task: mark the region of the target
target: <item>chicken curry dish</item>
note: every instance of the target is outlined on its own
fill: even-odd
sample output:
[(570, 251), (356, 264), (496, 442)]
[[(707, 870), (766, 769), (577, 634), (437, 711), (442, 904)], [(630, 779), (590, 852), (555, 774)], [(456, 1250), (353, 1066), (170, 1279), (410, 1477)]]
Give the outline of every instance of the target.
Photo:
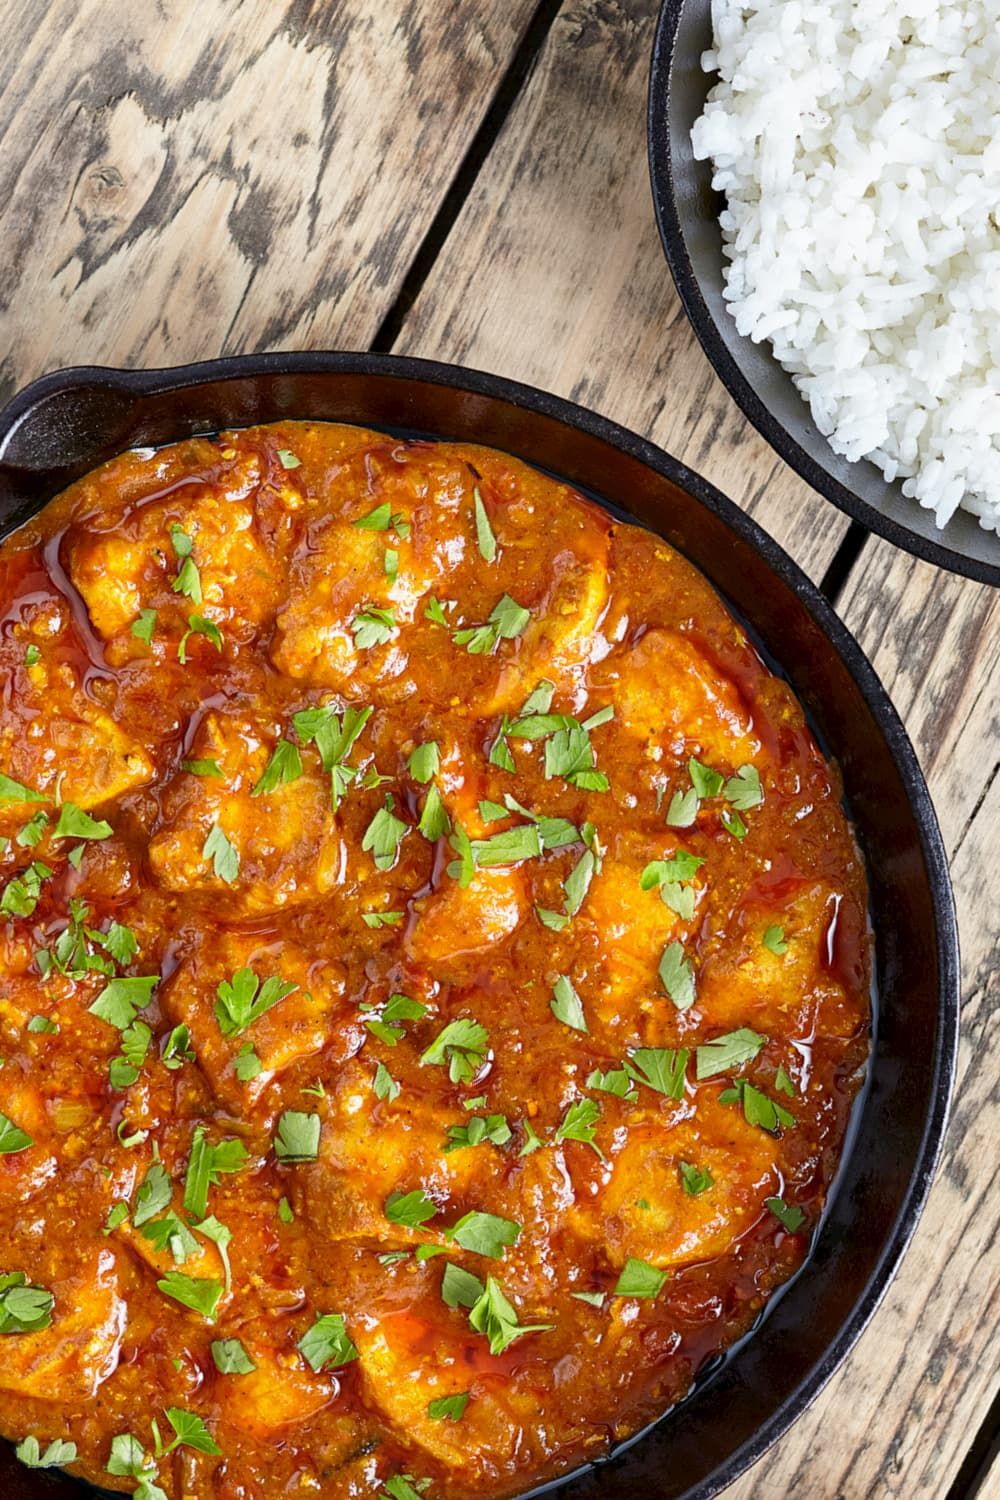
[(772, 673), (702, 575), (670, 546), (513, 458), (480, 446), (414, 441), (338, 424), (286, 422), (122, 454), (75, 484), (0, 546), (0, 1430), (27, 1466), (59, 1468), (142, 1500), (243, 1500), (295, 1496), (452, 1500), (513, 1495), (600, 1456), (682, 1398), (701, 1371), (751, 1328), (774, 1291), (803, 1263), (833, 1178), (869, 1050), (871, 957), (864, 868), (829, 767), (789, 686)]

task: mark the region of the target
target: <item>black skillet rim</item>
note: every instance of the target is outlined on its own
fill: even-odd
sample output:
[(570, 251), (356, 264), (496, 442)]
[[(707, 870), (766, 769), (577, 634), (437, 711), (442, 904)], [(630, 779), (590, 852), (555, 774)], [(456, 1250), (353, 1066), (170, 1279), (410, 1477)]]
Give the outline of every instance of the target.
[[(91, 366), (68, 367), (40, 377), (16, 394), (0, 412), (0, 465), (6, 443), (23, 420), (52, 397), (82, 387), (102, 387), (140, 397), (234, 379), (316, 374), (363, 375), (428, 383), (466, 394), (495, 399), (539, 414), (615, 448), (680, 487), (710, 511), (759, 554), (772, 572), (795, 594), (840, 657), (866, 703), (894, 759), (910, 803), (926, 872), (936, 929), (938, 1010), (928, 1109), (905, 1195), (862, 1291), (823, 1354), (749, 1439), (677, 1500), (709, 1500), (747, 1471), (788, 1429), (812, 1403), (857, 1342), (884, 1297), (912, 1237), (931, 1187), (945, 1136), (957, 1058), (960, 1011), (960, 967), (957, 920), (946, 853), (930, 794), (902, 721), (862, 649), (821, 592), (778, 543), (751, 518), (710, 483), (646, 439), (607, 418), (556, 395), (505, 378), (436, 361), (386, 354), (336, 351), (239, 355), (167, 368), (146, 370)], [(599, 1474), (605, 1460), (599, 1460), (521, 1494), (520, 1500), (562, 1489), (571, 1500), (575, 1482)], [(661, 1425), (659, 1420), (623, 1448), (652, 1436)]]
[(731, 353), (706, 302), (688, 250), (674, 189), (673, 145), (669, 121), (675, 44), (686, 0), (663, 0), (655, 32), (649, 83), (647, 117), (648, 160), (654, 211), (661, 244), (685, 313), (711, 365), (729, 393), (751, 423), (786, 463), (819, 494), (866, 528), (920, 559), (980, 583), (1000, 587), (1000, 564), (981, 560), (924, 536), (888, 516), (836, 479), (803, 448), (761, 399)]

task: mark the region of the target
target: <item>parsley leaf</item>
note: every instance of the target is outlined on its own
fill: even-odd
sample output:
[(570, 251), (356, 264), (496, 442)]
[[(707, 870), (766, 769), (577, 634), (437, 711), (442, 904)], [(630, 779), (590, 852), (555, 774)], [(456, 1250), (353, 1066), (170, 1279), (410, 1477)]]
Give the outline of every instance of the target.
[(198, 1125), (194, 1130), (190, 1155), (186, 1175), (183, 1202), (185, 1210), (195, 1219), (203, 1219), (207, 1212), (208, 1189), (212, 1186), (218, 1186), (220, 1173), (231, 1174), (243, 1169), (248, 1159), (247, 1149), (238, 1138), (227, 1138), (213, 1145), (207, 1141), (204, 1126)]
[(395, 618), (392, 611), (370, 605), (354, 616), (351, 626), (357, 649), (362, 650), (386, 643), (392, 638), (396, 625)]
[[(447, 1142), (443, 1149), (444, 1154), (466, 1147), (476, 1146), (486, 1141), (499, 1146), (510, 1140), (512, 1132), (505, 1116), (498, 1114), (486, 1116), (473, 1116), (465, 1124), (449, 1126), (447, 1132)], [(469, 1101), (462, 1101), (467, 1107)]]
[(515, 1222), (486, 1212), (472, 1211), (465, 1214), (456, 1224), (445, 1231), (445, 1235), (467, 1251), (496, 1259), (502, 1259), (505, 1247), (514, 1245), (520, 1236), (521, 1226)]
[(315, 1160), (318, 1154), (321, 1126), (320, 1116), (308, 1112), (284, 1111), (280, 1117), (274, 1144), (278, 1160), (287, 1163), (295, 1163)]
[(475, 522), (478, 548), (482, 557), (489, 563), (493, 562), (497, 555), (497, 542), (478, 488), (473, 491)]
[(630, 1078), (676, 1100), (681, 1100), (684, 1095), (685, 1074), (689, 1056), (688, 1049), (669, 1050), (665, 1049), (636, 1049), (624, 1062), (624, 1070)]
[(504, 1295), (498, 1282), (490, 1275), (482, 1294), (469, 1311), (469, 1323), (474, 1330), (485, 1335), (489, 1340), (490, 1354), (497, 1355), (502, 1353), (511, 1343), (529, 1333), (548, 1330), (554, 1325), (519, 1325), (516, 1310)]
[(157, 1160), (150, 1165), (137, 1191), (132, 1216), (134, 1226), (138, 1228), (159, 1213), (171, 1203), (173, 1190), (170, 1178), (163, 1164)]
[(14, 916), (31, 916), (40, 900), (42, 883), (52, 875), (52, 869), (43, 862), (36, 860), (17, 877), (12, 878), (5, 887), (0, 902), (0, 912)]
[(200, 614), (191, 614), (188, 618), (188, 628), (182, 636), (178, 646), (177, 654), (178, 660), (182, 665), (187, 663), (187, 643), (192, 635), (202, 636), (212, 644), (218, 652), (222, 651), (223, 640), (221, 631), (217, 625)]
[(603, 1161), (604, 1155), (597, 1146), (594, 1139), (596, 1123), (601, 1115), (601, 1107), (597, 1102), (587, 1098), (582, 1098), (573, 1102), (569, 1107), (555, 1134), (555, 1141), (574, 1140), (589, 1145)]
[(684, 1194), (691, 1196), (697, 1196), (706, 1191), (714, 1185), (714, 1180), (709, 1170), (680, 1160), (679, 1166)]
[(776, 1134), (782, 1128), (792, 1128), (796, 1122), (794, 1116), (744, 1079), (737, 1079), (733, 1085), (720, 1093), (719, 1102), (726, 1105), (741, 1103), (747, 1124), (755, 1125), (769, 1133)]
[(432, 740), (417, 746), (410, 754), (407, 760), (407, 766), (414, 779), (423, 784), (430, 782), (437, 773), (440, 767), (440, 755), (438, 743)]
[(449, 833), (451, 828), (451, 820), (445, 808), (438, 788), (435, 784), (429, 788), (417, 828), (422, 836), (430, 842), (435, 842)]
[(587, 1078), (587, 1087), (608, 1093), (614, 1096), (634, 1100), (638, 1095), (628, 1072), (624, 1068), (602, 1072), (598, 1069), (593, 1070)]
[(501, 640), (515, 638), (523, 632), (531, 617), (528, 611), (505, 593), (492, 610), (485, 625), (460, 629), (453, 633), (452, 640), (459, 645), (464, 645), (470, 654), (493, 654)]
[(18, 1271), (0, 1275), (0, 1334), (36, 1332), (51, 1326), (54, 1297), (46, 1288), (29, 1283), (25, 1272)]
[(76, 1460), (78, 1451), (75, 1442), (55, 1438), (42, 1453), (37, 1437), (30, 1435), (15, 1447), (15, 1454), (19, 1461), (29, 1468), (65, 1467)]
[(279, 786), (292, 782), (301, 776), (303, 769), (301, 757), (296, 746), (282, 737), (278, 742), (261, 777), (252, 790), (251, 796), (255, 797), (269, 793)]
[(219, 1373), (226, 1375), (252, 1373), (257, 1367), (240, 1340), (234, 1337), (211, 1342), (211, 1351), (214, 1363)]
[(111, 836), (113, 832), (111, 825), (103, 820), (95, 820), (73, 802), (69, 801), (62, 805), (59, 818), (53, 833), (53, 838), (74, 838), (101, 841)]
[(775, 1088), (789, 1097), (796, 1098), (796, 1089), (794, 1083), (783, 1064), (778, 1066), (775, 1077)]
[(720, 773), (691, 757), (688, 763), (688, 767), (692, 785), (698, 798), (705, 799), (715, 797), (722, 790), (724, 778)]
[(192, 759), (182, 761), (182, 769), (194, 775), (226, 780), (223, 772), (216, 759), (207, 758), (203, 759)]
[(763, 802), (763, 792), (758, 771), (751, 763), (738, 768), (736, 775), (725, 783), (722, 794), (732, 806), (740, 811), (745, 811), (758, 805)]
[(755, 1059), (767, 1039), (749, 1028), (744, 1027), (712, 1039), (698, 1046), (696, 1060), (696, 1077), (700, 1080), (733, 1070)]
[(427, 1414), (431, 1420), (439, 1421), (445, 1419), (457, 1422), (461, 1419), (471, 1395), (467, 1392), (443, 1397), (430, 1401), (427, 1408)]
[(626, 1261), (613, 1291), (613, 1295), (634, 1298), (655, 1298), (662, 1289), (667, 1280), (667, 1274), (635, 1257), (629, 1257)]
[(404, 917), (404, 912), (400, 910), (391, 910), (382, 912), (366, 912), (361, 914), (362, 920), (367, 927), (377, 929), (385, 926), (392, 927), (400, 925)]
[(420, 1057), (421, 1065), (449, 1065), (449, 1076), (452, 1082), (470, 1082), (485, 1062), (489, 1041), (489, 1034), (486, 1028), (471, 1018), (464, 1017), (449, 1022)]
[(454, 1309), (460, 1306), (472, 1308), (483, 1294), (485, 1289), (481, 1280), (473, 1274), (450, 1262), (446, 1262), (444, 1269), (441, 1287), (442, 1298), (448, 1307)]
[(221, 981), (217, 988), (218, 998), (214, 1007), (214, 1013), (221, 1032), (227, 1038), (243, 1032), (282, 1000), (297, 990), (300, 986), (272, 975), (261, 984), (257, 975), (247, 966), (235, 972), (231, 979)]
[(43, 795), (3, 773), (0, 773), (0, 803), (31, 803), (46, 801)]
[(542, 839), (537, 822), (532, 822), (501, 831), (484, 839), (472, 840), (472, 857), (477, 868), (488, 868), (506, 865), (514, 865), (540, 856), (543, 849)]
[(392, 1223), (411, 1228), (418, 1228), (438, 1213), (437, 1205), (419, 1188), (406, 1193), (394, 1192), (386, 1199), (384, 1206), (385, 1217)]
[(373, 1090), (378, 1099), (390, 1102), (394, 1101), (400, 1094), (400, 1086), (390, 1073), (383, 1063), (377, 1062), (373, 1083)]
[(223, 1292), (222, 1283), (214, 1279), (192, 1277), (178, 1271), (169, 1271), (166, 1276), (156, 1282), (157, 1288), (166, 1296), (209, 1319), (213, 1319)]
[(137, 1013), (150, 1004), (153, 991), (159, 980), (159, 976), (148, 976), (140, 977), (130, 976), (111, 979), (88, 1008), (90, 1012), (124, 1032), (135, 1021)]
[(302, 465), (300, 460), (293, 451), (286, 448), (280, 448), (276, 450), (279, 461), (285, 470), (292, 470)]
[(683, 945), (678, 941), (674, 941), (666, 947), (661, 958), (658, 971), (665, 990), (678, 1010), (686, 1010), (693, 1004), (695, 997), (695, 984), (692, 966), (685, 956)]
[(781, 1196), (776, 1196), (765, 1199), (765, 1205), (789, 1233), (794, 1234), (799, 1230), (805, 1221), (806, 1215), (800, 1207), (787, 1205)]
[(679, 828), (687, 828), (694, 824), (699, 805), (697, 792), (692, 788), (682, 793), (678, 791), (674, 793), (669, 804), (666, 819), (668, 826)]
[(457, 824), (449, 839), (449, 844), (459, 857), (448, 864), (447, 873), (450, 878), (457, 880), (460, 888), (465, 889), (472, 883), (475, 871), (475, 862), (471, 841), (467, 833)]
[(213, 1440), (202, 1418), (193, 1413), (177, 1408), (170, 1408), (165, 1410), (166, 1417), (175, 1434), (175, 1439), (164, 1451), (162, 1456), (166, 1456), (178, 1446), (186, 1446), (203, 1453), (214, 1456), (220, 1456), (222, 1451)]
[(216, 877), (229, 884), (234, 884), (239, 874), (240, 860), (239, 852), (229, 839), (218, 822), (214, 822), (205, 841), (202, 851), (203, 858), (212, 860), (214, 873)]
[(346, 1331), (345, 1320), (343, 1314), (324, 1314), (318, 1316), (315, 1322), (298, 1342), (297, 1347), (316, 1374), (329, 1367), (340, 1367), (356, 1359), (359, 1353)]
[(787, 952), (788, 944), (784, 936), (784, 928), (779, 925), (769, 925), (765, 931), (761, 940), (764, 947), (776, 955), (781, 956)]
[(137, 618), (132, 624), (130, 632), (132, 636), (141, 640), (146, 644), (150, 645), (157, 621), (157, 611), (153, 609), (143, 609)]
[(393, 814), (394, 798), (387, 793), (383, 807), (377, 810), (363, 837), (362, 849), (373, 853), (374, 866), (382, 872), (393, 867), (403, 839), (409, 831), (409, 826)]
[(560, 975), (556, 980), (553, 990), (553, 998), (550, 1004), (552, 1012), (556, 1018), (572, 1029), (585, 1033), (588, 1029), (581, 1000), (568, 976)]

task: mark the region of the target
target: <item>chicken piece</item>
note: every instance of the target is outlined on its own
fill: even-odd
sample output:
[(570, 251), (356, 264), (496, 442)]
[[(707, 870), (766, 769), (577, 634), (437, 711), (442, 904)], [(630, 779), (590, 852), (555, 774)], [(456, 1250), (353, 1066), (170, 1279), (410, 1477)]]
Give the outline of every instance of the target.
[[(404, 1310), (360, 1323), (352, 1332), (358, 1348), (365, 1396), (405, 1437), (445, 1464), (468, 1486), (489, 1490), (508, 1464), (516, 1461), (538, 1423), (537, 1393), (514, 1389), (507, 1373), (489, 1353), (485, 1338), (461, 1336), (443, 1319), (437, 1324)], [(460, 1422), (431, 1419), (427, 1409), (430, 1401), (461, 1394), (470, 1395)], [(536, 1321), (523, 1312), (522, 1322)]]
[[(280, 616), (271, 655), (276, 668), (288, 676), (346, 692), (361, 686), (369, 697), (404, 669), (408, 658), (399, 638), (417, 617), (421, 602), (461, 560), (472, 534), (469, 470), (444, 455), (435, 455), (434, 475), (421, 477), (411, 465), (383, 454), (374, 464), (374, 486), (367, 472), (346, 506), (332, 514), (325, 510), (312, 519), (292, 567), (290, 593)], [(364, 646), (356, 640), (357, 618), (369, 607), (391, 614), (391, 639)], [(366, 522), (380, 505), (389, 507), (384, 528), (376, 530), (356, 523)], [(386, 572), (386, 549), (396, 553), (395, 572)]]
[[(805, 882), (792, 900), (765, 909), (754, 901), (739, 912), (745, 943), (730, 942), (719, 951), (710, 951), (699, 975), (698, 1008), (707, 1023), (721, 1032), (746, 1025), (764, 1034), (849, 1036), (858, 1028), (857, 1005), (850, 1002), (841, 983), (825, 968), (822, 959), (837, 909), (837, 896), (824, 882)], [(779, 954), (764, 946), (762, 936), (770, 926), (780, 927), (787, 949)]]
[(89, 1255), (70, 1276), (56, 1280), (49, 1287), (55, 1298), (51, 1326), (38, 1332), (0, 1335), (0, 1390), (29, 1399), (73, 1403), (90, 1399), (117, 1366), (126, 1322), (126, 1303), (119, 1293), (115, 1256), (109, 1249)]
[[(65, 542), (69, 576), (85, 601), (93, 625), (105, 641), (127, 644), (131, 627), (145, 607), (157, 610), (157, 637), (172, 636), (184, 629), (187, 617), (193, 610), (212, 619), (228, 637), (245, 643), (273, 617), (283, 590), (285, 563), (273, 537), (266, 548), (256, 533), (253, 496), (260, 474), (258, 455), (249, 452), (228, 473), (225, 493), (195, 476), (174, 486), (168, 497), (137, 506), (113, 531), (71, 527)], [(184, 559), (172, 537), (172, 528), (179, 528), (191, 542), (190, 562), (197, 570), (203, 600), (172, 588)], [(109, 653), (115, 661), (132, 650)]]
[(260, 1440), (278, 1440), (284, 1430), (305, 1422), (332, 1402), (337, 1392), (330, 1379), (314, 1375), (304, 1366), (298, 1353), (277, 1354), (264, 1343), (243, 1337), (244, 1346), (256, 1366), (254, 1371), (216, 1382), (222, 1420)]
[[(470, 957), (496, 948), (516, 930), (528, 907), (524, 875), (518, 868), (494, 867), (478, 870), (466, 887), (449, 875), (443, 875), (436, 890), (412, 903), (418, 919), (405, 936), (407, 954), (417, 963), (432, 969), (439, 978), (452, 979), (460, 977)], [(482, 838), (488, 831), (480, 813), (477, 799), (482, 789), (456, 742), (442, 745), (438, 783), (445, 806), (453, 822), (462, 828), (472, 840)]]
[(599, 686), (611, 691), (622, 727), (638, 736), (667, 744), (677, 755), (694, 755), (717, 768), (727, 766), (734, 770), (760, 756), (761, 743), (754, 731), (753, 721), (736, 687), (719, 673), (680, 631), (654, 628), (646, 632), (636, 645), (602, 663)]
[[(149, 860), (155, 876), (165, 888), (179, 892), (203, 891), (224, 899), (220, 903), (229, 915), (252, 915), (306, 903), (331, 891), (343, 878), (345, 851), (330, 806), (330, 786), (311, 750), (303, 755), (306, 767), (298, 778), (255, 797), (252, 792), (267, 766), (275, 738), (269, 727), (248, 719), (209, 713), (203, 720), (191, 751), (192, 758), (216, 760), (224, 779), (179, 771), (163, 790), (164, 824), (149, 844)], [(207, 848), (210, 832), (219, 829)]]
[(686, 888), (694, 894), (694, 919), (685, 922), (664, 903), (658, 886), (644, 891), (640, 879), (647, 865), (658, 860), (668, 860), (684, 848), (676, 838), (657, 842), (620, 835), (613, 850), (604, 857), (601, 871), (594, 876), (582, 913), (602, 938), (600, 967), (605, 979), (600, 1006), (608, 1018), (627, 1010), (638, 995), (662, 995), (662, 985), (657, 972), (664, 949), (675, 940), (683, 941), (700, 920), (699, 905), (705, 899), (704, 880), (697, 873)]
[(385, 1201), (393, 1192), (420, 1189), (438, 1201), (463, 1190), (491, 1165), (473, 1150), (443, 1154), (448, 1126), (456, 1123), (455, 1112), (438, 1108), (409, 1088), (388, 1106), (379, 1101), (372, 1090), (373, 1061), (366, 1067), (358, 1061), (348, 1064), (329, 1093), (329, 1115), (322, 1132), (318, 1162), (299, 1168), (295, 1182), (303, 1184), (307, 1202), (304, 1216), (316, 1226), (318, 1254), (323, 1257), (323, 1238), (372, 1240), (379, 1244), (407, 1244), (428, 1238), (428, 1233), (388, 1222), (384, 1212)]
[[(190, 959), (182, 963), (160, 995), (161, 1008), (172, 1023), (187, 1024), (194, 1052), (216, 1095), (237, 1115), (260, 1097), (275, 1075), (331, 1043), (334, 1050), (328, 1061), (342, 1061), (360, 1046), (365, 1033), (356, 1012), (346, 1006), (344, 973), (340, 965), (315, 959), (290, 942), (269, 941), (250, 934), (228, 932), (201, 941)], [(238, 971), (251, 970), (260, 986), (250, 1003), (259, 1003), (267, 982), (279, 979), (296, 987), (241, 1031), (220, 1000), (218, 990), (221, 982), (232, 984)], [(256, 1076), (241, 1081), (236, 1071), (236, 1059), (250, 1043), (262, 1067)], [(253, 980), (236, 987), (243, 993), (254, 988)]]
[[(61, 657), (61, 648), (46, 646), (40, 661), (24, 674), (25, 684), (15, 700), (0, 703), (0, 766), (7, 775), (41, 793), (48, 800), (71, 801), (85, 809), (100, 805), (152, 780), (154, 765), (143, 749), (84, 688), (75, 667)], [(19, 827), (40, 804), (16, 805), (2, 804), (0, 818), (5, 833), (11, 818)]]
[[(595, 1204), (576, 1211), (574, 1219), (580, 1232), (602, 1239), (613, 1264), (620, 1266), (631, 1256), (663, 1269), (703, 1261), (724, 1254), (735, 1240), (762, 1215), (764, 1198), (778, 1190), (775, 1139), (746, 1122), (740, 1110), (718, 1104), (717, 1090), (700, 1087), (696, 1107), (685, 1119), (681, 1105), (673, 1122), (664, 1117), (630, 1125), (625, 1145), (616, 1158), (611, 1178)], [(713, 1186), (695, 1196), (685, 1192), (679, 1163), (683, 1162), (710, 1171)]]
[(589, 662), (593, 636), (608, 599), (608, 550), (606, 537), (597, 530), (584, 532), (577, 542), (578, 550), (562, 550), (551, 561), (551, 583), (541, 603), (531, 609), (531, 619), (501, 669), (493, 696), (477, 694), (472, 707), (477, 716), (502, 712), (517, 714), (527, 695), (542, 678), (552, 682), (560, 694), (572, 694), (581, 671)]

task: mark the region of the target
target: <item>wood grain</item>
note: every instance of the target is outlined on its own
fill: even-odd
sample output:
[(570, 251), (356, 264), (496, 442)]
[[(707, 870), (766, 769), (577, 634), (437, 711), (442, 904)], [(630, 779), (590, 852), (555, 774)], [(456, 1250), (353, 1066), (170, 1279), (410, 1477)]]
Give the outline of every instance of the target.
[[(644, 97), (654, 3), (567, 3), (412, 312), (399, 341), (407, 351), (477, 364), (565, 393), (624, 422), (685, 459), (755, 514), (815, 577), (845, 529), (837, 512), (798, 482), (748, 427), (708, 370), (668, 280), (653, 227), (644, 159)], [(931, 1203), (898, 1280), (859, 1348), (814, 1407), (759, 1466), (725, 1493), (728, 1500), (797, 1493), (823, 1500), (923, 1496), (944, 1498), (996, 1390), (998, 1317), (995, 1169), (1000, 1051), (995, 1024), (1000, 918), (1000, 873), (995, 854), (999, 809), (1000, 606), (996, 594), (945, 575), (872, 538), (859, 558), (842, 608), (881, 672), (910, 730), (930, 780), (954, 867), (965, 955), (965, 1005), (961, 1064), (953, 1124)]]
[[(952, 866), (963, 951), (963, 1025), (954, 1108), (938, 1178), (912, 1245), (888, 1297), (854, 1353), (815, 1405), (777, 1448), (726, 1494), (726, 1500), (744, 1500), (808, 1487), (809, 1476), (823, 1475), (824, 1497), (944, 1497), (1000, 1386), (1000, 1264), (996, 1250), (1000, 1225), (997, 1131), (1000, 1114), (1000, 870), (997, 853), (1000, 800), (1000, 594), (918, 562), (885, 543), (872, 541), (855, 567), (840, 606), (903, 715), (925, 768)], [(1000, 1494), (1000, 1469), (991, 1480)]]
[(846, 528), (846, 520), (793, 475), (746, 422), (712, 372), (684, 316), (662, 254), (653, 220), (645, 150), (645, 99), (657, 0), (588, 0), (563, 7), (532, 76), (514, 107), (402, 331), (397, 349), (489, 369), (568, 396), (642, 432), (703, 473), (758, 518), (815, 578), (821, 576)]
[(79, 0), (72, 6), (29, 0), (7, 10), (0, 74), (0, 319), (0, 398), (44, 370), (76, 362), (162, 365), (261, 347), (366, 347), (387, 310), (535, 7), (532, 0), (296, 0)]

